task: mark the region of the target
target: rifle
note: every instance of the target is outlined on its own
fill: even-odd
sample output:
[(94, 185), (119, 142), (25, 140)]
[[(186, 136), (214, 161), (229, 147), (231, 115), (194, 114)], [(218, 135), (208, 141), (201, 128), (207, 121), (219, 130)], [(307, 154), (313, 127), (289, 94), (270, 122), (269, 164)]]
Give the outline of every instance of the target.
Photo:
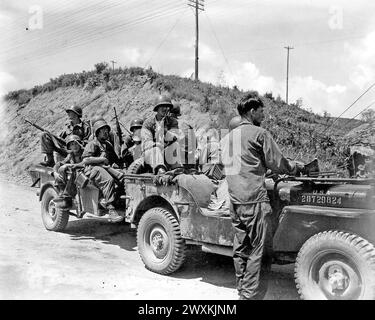
[(26, 119), (24, 119), (25, 121), (26, 122), (33, 126), (39, 130), (46, 133), (61, 143), (65, 146), (66, 144), (65, 140), (53, 134), (49, 131), (28, 120)]
[(114, 118), (116, 122), (116, 128), (120, 146), (122, 146), (124, 142), (123, 140), (122, 131), (119, 120), (118, 121), (117, 111), (116, 113), (116, 109), (114, 106), (114, 110), (115, 116)]

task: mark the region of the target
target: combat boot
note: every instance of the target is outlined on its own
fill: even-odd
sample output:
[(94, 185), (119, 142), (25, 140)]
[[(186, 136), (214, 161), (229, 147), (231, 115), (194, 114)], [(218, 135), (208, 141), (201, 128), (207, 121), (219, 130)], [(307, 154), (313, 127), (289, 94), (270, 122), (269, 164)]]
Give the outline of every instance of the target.
[(112, 205), (108, 205), (109, 216), (108, 218), (109, 222), (116, 223), (121, 222), (124, 218), (123, 216), (119, 215), (115, 209)]
[(52, 167), (56, 164), (55, 163), (54, 159), (53, 154), (47, 153), (45, 155), (44, 161), (40, 162), (40, 165), (48, 167)]

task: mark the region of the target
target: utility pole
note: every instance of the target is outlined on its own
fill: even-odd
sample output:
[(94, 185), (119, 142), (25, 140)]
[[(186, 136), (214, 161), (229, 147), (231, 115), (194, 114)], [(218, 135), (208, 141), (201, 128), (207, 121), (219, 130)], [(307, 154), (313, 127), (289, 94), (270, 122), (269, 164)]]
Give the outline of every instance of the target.
[(288, 105), (288, 89), (289, 73), (289, 51), (295, 48), (291, 47), (288, 46), (283, 48), (287, 49), (287, 69), (286, 86), (286, 102)]
[(110, 61), (112, 64), (113, 72), (114, 70), (114, 64), (118, 62), (112, 60)]
[(199, 58), (198, 53), (199, 33), (199, 26), (198, 21), (199, 21), (198, 17), (199, 11), (204, 11), (204, 0), (188, 0), (188, 5), (194, 8), (195, 10), (196, 33), (195, 50), (195, 79), (197, 82), (198, 78), (198, 62)]

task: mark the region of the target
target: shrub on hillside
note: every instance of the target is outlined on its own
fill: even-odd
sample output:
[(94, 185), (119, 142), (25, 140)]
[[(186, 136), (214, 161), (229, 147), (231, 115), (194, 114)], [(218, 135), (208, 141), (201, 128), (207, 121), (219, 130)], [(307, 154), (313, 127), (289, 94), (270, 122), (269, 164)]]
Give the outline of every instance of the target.
[(104, 70), (108, 68), (108, 63), (105, 62), (101, 62), (94, 65), (94, 66), (97, 74), (101, 74)]
[(26, 104), (31, 100), (32, 96), (31, 92), (29, 91), (25, 91), (21, 93), (20, 93), (17, 99), (17, 103), (20, 105), (22, 105)]

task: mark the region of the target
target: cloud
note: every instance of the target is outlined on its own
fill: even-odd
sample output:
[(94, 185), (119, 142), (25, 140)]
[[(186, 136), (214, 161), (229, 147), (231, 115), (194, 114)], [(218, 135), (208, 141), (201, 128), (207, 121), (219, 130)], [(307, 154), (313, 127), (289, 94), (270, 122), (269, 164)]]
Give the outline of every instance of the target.
[[(206, 44), (202, 44), (202, 57), (205, 61), (204, 66), (202, 63), (200, 75), (201, 80), (213, 83), (231, 87), (235, 85), (244, 90), (257, 90), (261, 95), (271, 91), (275, 96), (280, 95), (284, 100), (285, 96), (285, 81), (276, 80), (273, 76), (262, 74), (261, 70), (251, 61), (241, 62), (233, 59), (230, 64), (226, 63), (223, 70), (223, 58)], [(325, 111), (337, 116), (342, 110), (342, 106), (345, 105), (344, 100), (347, 91), (347, 86), (343, 84), (327, 84), (310, 76), (294, 76), (289, 79), (289, 102), (291, 103), (301, 98), (303, 102), (303, 107), (311, 109), (314, 113), (321, 113)], [(189, 76), (193, 70), (189, 69), (183, 74)]]
[(1, 96), (5, 95), (8, 91), (16, 89), (18, 85), (17, 80), (14, 76), (9, 73), (1, 71), (0, 72), (0, 96)]
[(127, 64), (136, 65), (140, 64), (142, 55), (139, 49), (140, 48), (125, 48), (123, 51), (123, 56), (124, 54), (125, 61)]
[(375, 31), (371, 31), (361, 42), (360, 45), (354, 46), (348, 45), (347, 43), (345, 47), (349, 55), (348, 64), (353, 66), (351, 72), (350, 81), (360, 89), (363, 90), (367, 87), (374, 82), (375, 76)]
[(312, 109), (316, 113), (322, 113), (324, 110), (334, 115), (338, 115), (342, 108), (343, 104), (342, 100), (343, 94), (345, 94), (347, 90), (346, 86), (338, 84), (334, 85), (328, 85), (319, 80), (315, 79), (310, 76), (305, 77), (293, 77), (290, 79), (289, 92), (289, 98), (290, 102), (295, 101), (300, 98), (302, 98), (304, 108)]

